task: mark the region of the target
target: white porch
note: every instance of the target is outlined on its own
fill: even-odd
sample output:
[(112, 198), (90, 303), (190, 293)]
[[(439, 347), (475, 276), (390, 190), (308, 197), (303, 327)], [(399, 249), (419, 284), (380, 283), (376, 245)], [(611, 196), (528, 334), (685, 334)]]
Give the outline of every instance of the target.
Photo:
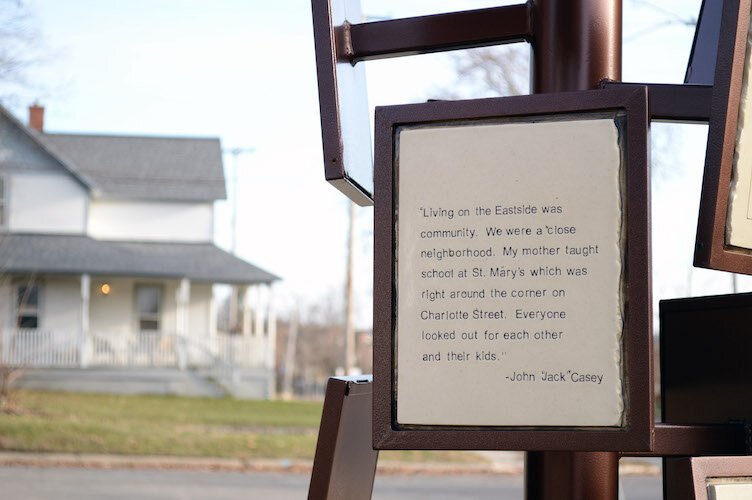
[(147, 332), (125, 335), (117, 335), (90, 333), (83, 339), (77, 332), (68, 332), (31, 329), (4, 329), (0, 346), (0, 360), (7, 366), (36, 368), (105, 367), (198, 367), (231, 366), (255, 368), (267, 368), (268, 336), (245, 337), (241, 335), (218, 332), (212, 339), (196, 340), (174, 334)]
[[(4, 365), (33, 368), (96, 367), (177, 367), (262, 368), (274, 372), (276, 322), (270, 284), (242, 286), (238, 330), (233, 334), (217, 330), (217, 308), (211, 283), (193, 283), (187, 279), (156, 279), (92, 276), (85, 274), (78, 276), (17, 277), (0, 284), (0, 304), (6, 298), (8, 306), (0, 314), (0, 359)], [(157, 300), (145, 309), (139, 303), (139, 291), (146, 288), (156, 291)], [(22, 297), (32, 284), (36, 289)]]

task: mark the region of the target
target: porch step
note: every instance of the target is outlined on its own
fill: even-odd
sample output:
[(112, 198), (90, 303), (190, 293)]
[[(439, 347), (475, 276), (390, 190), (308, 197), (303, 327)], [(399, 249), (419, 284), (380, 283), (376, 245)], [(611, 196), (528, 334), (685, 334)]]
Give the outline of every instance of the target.
[(201, 368), (197, 369), (197, 373), (204, 378), (213, 381), (224, 390), (228, 394), (239, 399), (268, 399), (273, 396), (274, 386), (274, 381), (272, 373), (268, 369), (252, 368), (237, 368), (233, 369), (226, 367), (219, 368)]
[(28, 369), (15, 383), (16, 387), (41, 390), (125, 394), (149, 394), (212, 397), (221, 397), (229, 394), (210, 377), (192, 370), (181, 370), (174, 368), (90, 368), (83, 369), (71, 368), (47, 368), (45, 369)]

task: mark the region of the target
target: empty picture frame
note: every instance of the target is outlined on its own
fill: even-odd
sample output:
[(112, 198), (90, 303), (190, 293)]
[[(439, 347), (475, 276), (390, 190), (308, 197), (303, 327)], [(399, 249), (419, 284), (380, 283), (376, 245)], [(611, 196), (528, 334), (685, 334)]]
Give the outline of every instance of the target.
[(376, 112), (374, 318), (374, 447), (378, 449), (477, 449), (617, 451), (650, 451), (653, 441), (652, 358), (647, 141), (647, 88), (618, 89), (381, 107)]
[(697, 85), (713, 85), (718, 51), (718, 42), (720, 34), (721, 22), (724, 0), (703, 0), (696, 28), (691, 52), (685, 76), (685, 83)]
[(346, 44), (340, 43), (344, 37), (336, 35), (347, 25), (361, 22), (360, 0), (312, 0), (312, 10), (320, 110), (323, 156), (326, 180), (358, 205), (367, 206), (372, 205), (373, 187), (373, 171), (371, 133), (364, 63), (351, 63)]
[(750, 60), (752, 51), (748, 49), (750, 42), (749, 22), (750, 18), (750, 0), (725, 0), (723, 6), (709, 125), (707, 150), (700, 205), (694, 261), (695, 266), (752, 275), (752, 80)]
[(669, 459), (674, 466), (664, 474), (664, 486), (671, 486), (666, 491), (665, 500), (744, 500), (752, 498), (752, 457), (748, 456), (720, 457), (698, 457)]
[[(752, 421), (752, 396), (748, 393), (752, 382), (752, 368), (749, 363), (749, 354), (752, 350), (752, 338), (749, 334), (749, 319), (752, 315), (752, 293), (664, 300), (660, 302), (661, 410), (662, 423), (683, 425), (709, 425)], [(668, 480), (686, 473), (687, 463), (675, 458), (664, 458), (664, 491), (666, 500), (685, 500), (693, 497), (686, 491), (690, 484), (687, 479)], [(745, 440), (741, 438), (738, 444), (743, 445)], [(722, 453), (734, 453), (730, 450)]]

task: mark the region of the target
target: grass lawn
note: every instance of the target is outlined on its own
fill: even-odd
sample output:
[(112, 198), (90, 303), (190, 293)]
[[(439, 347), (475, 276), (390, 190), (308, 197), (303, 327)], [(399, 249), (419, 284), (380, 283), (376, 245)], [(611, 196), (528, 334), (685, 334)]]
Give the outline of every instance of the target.
[[(230, 399), (196, 398), (161, 396), (137, 396), (21, 391), (15, 394), (15, 402), (23, 410), (19, 415), (0, 414), (0, 450), (46, 452), (246, 458), (313, 458), (322, 404), (314, 402), (246, 401)], [(383, 452), (379, 458), (385, 460), (474, 462), (483, 461), (476, 454), (458, 451), (414, 452)]]

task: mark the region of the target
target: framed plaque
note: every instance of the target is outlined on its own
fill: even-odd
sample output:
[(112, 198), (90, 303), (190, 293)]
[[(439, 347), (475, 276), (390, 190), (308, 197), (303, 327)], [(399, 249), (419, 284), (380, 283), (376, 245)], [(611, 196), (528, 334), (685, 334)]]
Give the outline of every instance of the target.
[(750, 0), (725, 0), (723, 4), (714, 79), (706, 158), (701, 197), (695, 253), (695, 266), (748, 274), (752, 274), (752, 125), (752, 80), (750, 76), (750, 59), (752, 52), (749, 48), (750, 40), (749, 24), (750, 16)]
[(652, 356), (647, 137), (648, 131), (647, 88), (633, 88), (383, 107), (376, 110), (374, 338), (374, 447), (384, 449), (465, 449), (647, 451), (652, 447)]
[(738, 456), (736, 457), (699, 457), (675, 459), (671, 459), (674, 466), (665, 476), (665, 481), (672, 486), (670, 494), (667, 489), (665, 500), (746, 500), (752, 497), (752, 456)]

